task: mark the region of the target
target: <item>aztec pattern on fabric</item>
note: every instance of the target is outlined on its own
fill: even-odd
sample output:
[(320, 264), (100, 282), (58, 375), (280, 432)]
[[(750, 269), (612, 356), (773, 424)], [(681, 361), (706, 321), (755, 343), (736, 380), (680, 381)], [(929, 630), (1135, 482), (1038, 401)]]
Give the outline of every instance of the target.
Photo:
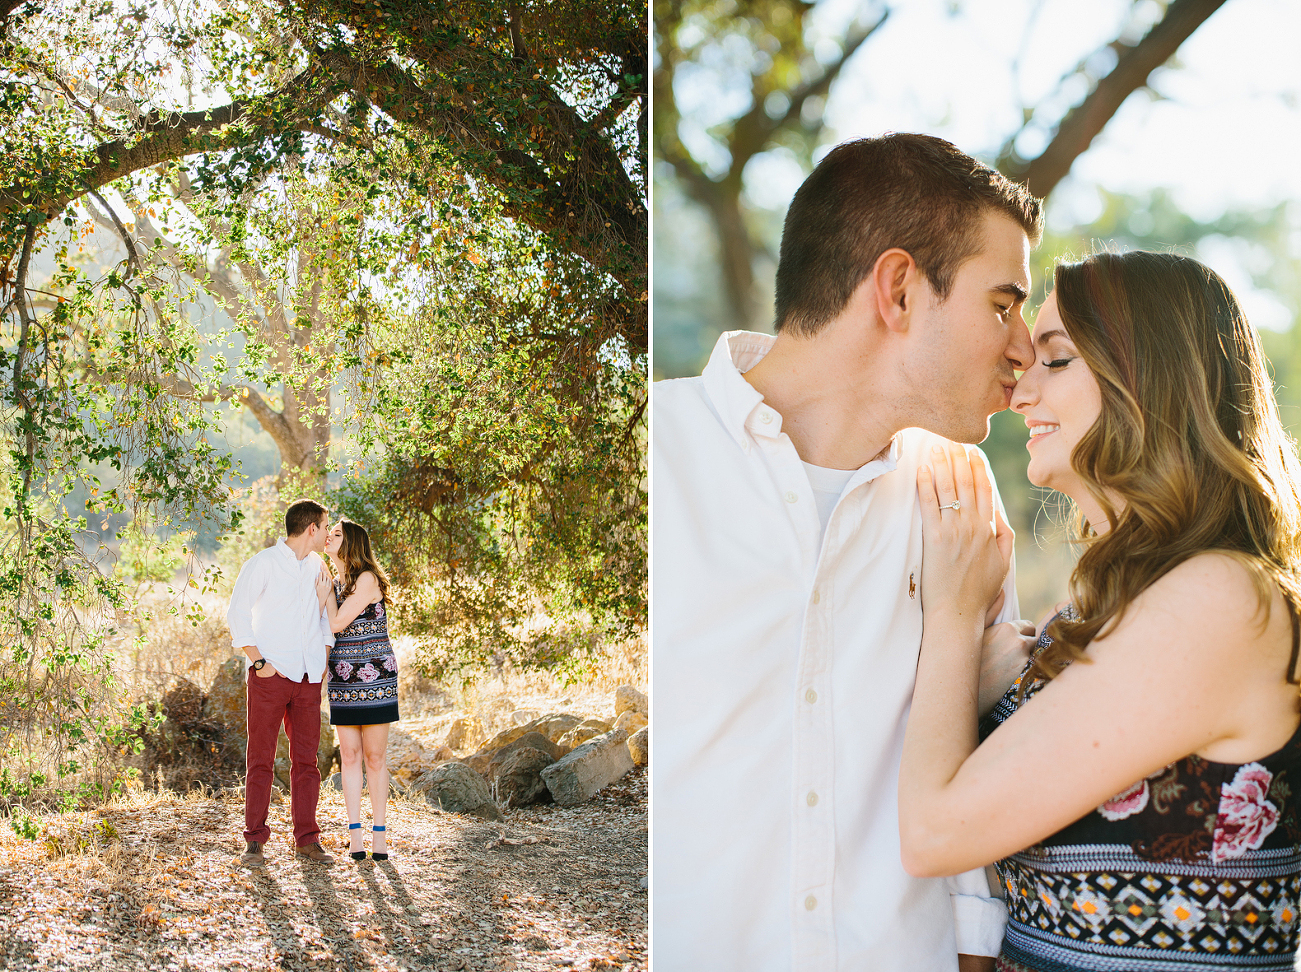
[[(1301, 726), (1282, 750), (1245, 765), (1215, 763), (1190, 755), (1137, 782), (1045, 841), (996, 864), (1010, 912), (1000, 968), (1041, 972), (1132, 972), (1175, 972), (1249, 969), (1292, 972), (1298, 945), (1298, 901), (1301, 896), (1301, 824), (1292, 787), (1301, 776)], [(1019, 684), (1030, 675), (1030, 664), (980, 726), (982, 741), (1047, 683), (1034, 679), (1018, 701)], [(1051, 644), (1045, 629), (1034, 655)], [(1076, 619), (1069, 606), (1061, 615), (1066, 622)]]
[[(388, 637), (386, 611), (382, 600), (367, 607), (343, 630), (335, 635), (335, 643), (329, 654), (328, 696), (332, 723), (362, 725), (398, 721), (397, 662)], [(344, 600), (341, 583), (335, 580), (336, 603), (341, 605)]]

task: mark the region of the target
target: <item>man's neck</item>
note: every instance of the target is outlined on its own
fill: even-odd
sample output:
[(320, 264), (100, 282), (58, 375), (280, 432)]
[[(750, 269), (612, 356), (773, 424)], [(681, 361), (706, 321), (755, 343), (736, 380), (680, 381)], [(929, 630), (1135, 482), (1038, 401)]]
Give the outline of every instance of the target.
[(286, 546), (294, 552), (298, 560), (302, 560), (311, 552), (310, 539), (306, 531), (295, 537), (289, 537), (285, 539)]
[(782, 431), (789, 436), (801, 460), (813, 465), (846, 470), (859, 468), (883, 453), (901, 427), (888, 399), (878, 395), (882, 383), (863, 381), (865, 369), (861, 361), (848, 360), (864, 353), (861, 349), (838, 348), (834, 335), (822, 333), (812, 339), (779, 334), (771, 350), (743, 376), (782, 417)]

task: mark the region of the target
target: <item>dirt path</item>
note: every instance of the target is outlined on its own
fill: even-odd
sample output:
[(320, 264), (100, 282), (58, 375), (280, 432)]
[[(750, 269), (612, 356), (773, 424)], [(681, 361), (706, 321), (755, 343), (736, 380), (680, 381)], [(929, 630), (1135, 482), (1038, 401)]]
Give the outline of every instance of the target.
[(323, 788), (319, 814), (326, 847), (341, 858), (332, 868), (297, 862), (291, 853), (288, 799), (271, 806), (272, 841), (266, 868), (241, 867), (242, 800), (231, 795), (148, 795), (92, 813), (45, 818), (41, 838), (27, 842), (8, 832), (0, 837), (0, 969), (184, 969), (465, 970), (646, 969), (647, 837), (645, 770), (637, 770), (580, 807), (536, 806), (507, 812), (505, 824), (491, 824), (399, 800), (389, 804), (391, 862), (355, 864), (347, 858), (346, 817), (340, 794)]

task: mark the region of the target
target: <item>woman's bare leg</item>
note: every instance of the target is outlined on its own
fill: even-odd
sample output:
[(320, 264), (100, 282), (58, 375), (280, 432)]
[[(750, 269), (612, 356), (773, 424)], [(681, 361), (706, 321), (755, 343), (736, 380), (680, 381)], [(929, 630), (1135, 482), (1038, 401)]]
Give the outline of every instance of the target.
[[(363, 771), (363, 741), (362, 726), (334, 726), (339, 738), (342, 785), (349, 823), (360, 823), (360, 801)], [(362, 829), (349, 829), (350, 853), (364, 850)]]
[[(389, 776), (386, 765), (386, 752), (390, 726), (386, 723), (361, 727), (361, 742), (365, 763), (372, 810), (373, 825), (386, 826), (386, 804), (389, 787)], [(372, 853), (387, 853), (386, 832), (372, 832)]]

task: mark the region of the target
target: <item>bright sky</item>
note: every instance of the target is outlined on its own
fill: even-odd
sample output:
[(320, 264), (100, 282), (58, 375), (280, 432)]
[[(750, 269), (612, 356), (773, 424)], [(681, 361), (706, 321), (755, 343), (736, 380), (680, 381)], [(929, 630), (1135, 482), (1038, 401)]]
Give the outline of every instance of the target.
[[(1180, 205), (1196, 218), (1212, 217), (1228, 206), (1256, 206), (1301, 196), (1301, 64), (1295, 49), (1301, 33), (1301, 5), (1292, 0), (1229, 0), (1179, 49), (1177, 70), (1158, 70), (1149, 79), (1161, 98), (1132, 95), (1072, 171), (1073, 183), (1100, 184), (1111, 190), (1141, 192), (1157, 186), (1171, 187)], [(902, 0), (885, 26), (857, 53), (833, 91), (826, 115), (838, 139), (888, 130), (924, 129), (943, 135), (973, 154), (992, 155), (1017, 123), (1017, 104), (1035, 105), (1052, 95), (1063, 73), (1113, 39), (1131, 7), (1129, 0), (965, 0), (958, 15), (948, 15), (945, 0)], [(777, 160), (769, 160), (762, 179), (750, 178), (757, 203), (790, 196), (802, 177)], [(850, 0), (824, 0), (816, 10), (815, 25), (835, 37), (862, 4)], [(1156, 3), (1139, 3), (1136, 13), (1150, 22), (1161, 14)], [(1030, 132), (1021, 147), (1032, 155), (1042, 148), (1043, 140)], [(1058, 95), (1065, 104), (1077, 102), (1084, 92), (1072, 89)], [(1084, 208), (1077, 216), (1088, 218), (1088, 203), (1071, 200)]]

